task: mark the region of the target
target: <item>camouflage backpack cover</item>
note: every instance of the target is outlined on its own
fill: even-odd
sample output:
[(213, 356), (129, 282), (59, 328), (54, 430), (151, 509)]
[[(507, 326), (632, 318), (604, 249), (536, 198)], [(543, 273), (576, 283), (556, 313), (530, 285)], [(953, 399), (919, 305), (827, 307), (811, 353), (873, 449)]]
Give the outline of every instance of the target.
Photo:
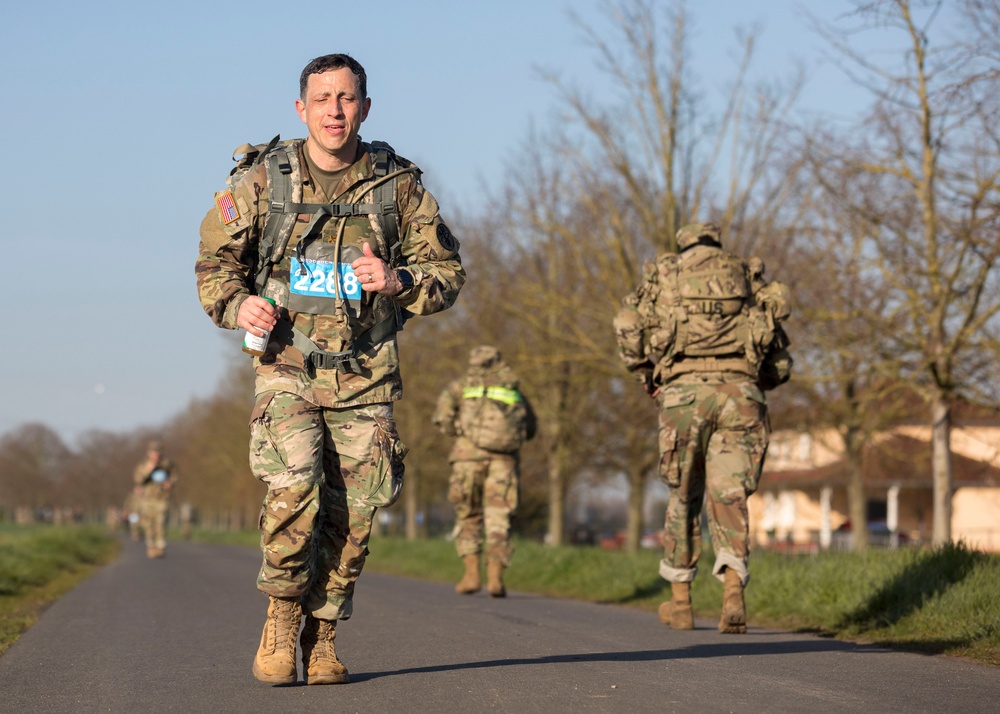
[(747, 261), (717, 245), (696, 245), (678, 254), (666, 253), (645, 266), (642, 282), (633, 293), (625, 297), (614, 322), (620, 356), (630, 370), (652, 385), (664, 384), (677, 375), (690, 372), (721, 371), (744, 373), (758, 381), (763, 389), (772, 389), (787, 381), (791, 375), (792, 359), (787, 350), (789, 340), (780, 323), (790, 315), (790, 292), (784, 284), (777, 282), (767, 283), (763, 278), (763, 263), (755, 257)]
[(530, 407), (523, 396), (517, 389), (516, 384), (487, 384), (473, 376), (464, 381), (458, 415), (459, 433), (469, 439), (475, 446), (488, 451), (503, 453), (513, 453), (520, 449), (524, 442), (534, 435)]

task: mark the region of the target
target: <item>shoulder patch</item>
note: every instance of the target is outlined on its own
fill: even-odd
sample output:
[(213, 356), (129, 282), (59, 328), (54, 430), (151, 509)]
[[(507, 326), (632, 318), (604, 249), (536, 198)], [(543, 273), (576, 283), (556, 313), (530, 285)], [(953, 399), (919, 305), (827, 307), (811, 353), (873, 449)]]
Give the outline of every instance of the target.
[(457, 244), (456, 240), (450, 230), (444, 222), (438, 224), (436, 231), (436, 236), (439, 243), (444, 250), (448, 252), (452, 252), (456, 250)]
[(228, 225), (236, 221), (240, 218), (240, 213), (235, 201), (231, 190), (225, 190), (218, 193), (215, 198), (223, 225)]

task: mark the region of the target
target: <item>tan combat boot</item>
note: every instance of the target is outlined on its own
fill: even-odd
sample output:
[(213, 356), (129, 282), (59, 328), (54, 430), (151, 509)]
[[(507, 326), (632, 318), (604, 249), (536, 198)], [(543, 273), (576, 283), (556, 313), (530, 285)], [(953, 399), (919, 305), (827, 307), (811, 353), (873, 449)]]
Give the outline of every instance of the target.
[(723, 607), (718, 629), (721, 634), (743, 634), (747, 633), (745, 608), (743, 594), (744, 589), (739, 574), (731, 568), (727, 567), (724, 573), (724, 584)]
[(501, 598), (506, 596), (506, 591), (503, 579), (504, 566), (501, 562), (495, 561), (491, 561), (487, 563), (487, 591), (493, 597)]
[(658, 609), (658, 616), (661, 623), (669, 626), (673, 629), (684, 630), (693, 630), (694, 626), (690, 590), (690, 583), (684, 582), (671, 583), (672, 599), (662, 603)]
[(304, 677), (309, 685), (320, 684), (337, 684), (350, 682), (347, 669), (337, 657), (334, 646), (335, 634), (335, 621), (321, 620), (307, 615), (301, 636), (302, 656)]
[(459, 594), (472, 594), (479, 591), (482, 588), (480, 570), (480, 562), (478, 554), (464, 556), (463, 560), (465, 568), (465, 572), (462, 578), (456, 586), (455, 591)]
[(277, 684), (293, 684), (297, 678), (295, 655), (296, 642), (302, 614), (299, 598), (281, 598), (269, 596), (269, 606), (260, 644), (253, 663), (253, 674), (260, 681)]

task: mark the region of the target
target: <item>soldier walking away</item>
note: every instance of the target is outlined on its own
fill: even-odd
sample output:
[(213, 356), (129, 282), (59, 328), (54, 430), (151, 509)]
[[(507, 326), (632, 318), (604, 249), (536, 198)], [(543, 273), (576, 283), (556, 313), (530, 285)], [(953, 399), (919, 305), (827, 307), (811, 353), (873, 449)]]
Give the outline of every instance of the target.
[(419, 169), (381, 142), (362, 142), (358, 132), (371, 107), (363, 66), (345, 54), (332, 54), (313, 59), (301, 72), (296, 110), (308, 130), (308, 138), (237, 148), (240, 159), (203, 222), (196, 271), (201, 305), (219, 328), (247, 330), (245, 350), (254, 355), (256, 403), (250, 416), (250, 463), (253, 475), (267, 485), (260, 521), (263, 561), (256, 586), (269, 600), (265, 624), (252, 669), (258, 680), (281, 685), (297, 681), (296, 640), (302, 619), (301, 652), (305, 680), (310, 684), (347, 683), (349, 674), (334, 650), (336, 624), (352, 616), (355, 584), (363, 570), (375, 511), (396, 501), (402, 489), (405, 448), (397, 433), (392, 404), (403, 396), (396, 335), (406, 317), (435, 313), (452, 306), (465, 279), (456, 240), (440, 216), (436, 199), (421, 185)]
[(481, 589), (481, 556), (484, 544), (487, 568), (487, 590), (493, 598), (507, 595), (502, 575), (512, 558), (511, 519), (517, 509), (519, 485), (519, 450), (523, 443), (536, 435), (536, 419), (529, 402), (519, 390), (517, 377), (503, 361), (498, 350), (491, 346), (481, 346), (471, 350), (468, 374), (448, 386), (439, 397), (433, 421), (444, 434), (457, 437), (449, 458), (452, 468), (448, 497), (456, 512), (456, 549), (465, 566), (465, 574), (455, 588), (458, 594), (473, 594)]
[(743, 592), (749, 579), (748, 566), (749, 547), (747, 499), (758, 486), (769, 438), (764, 392), (788, 380), (792, 367), (781, 322), (789, 316), (788, 290), (783, 284), (763, 280), (763, 263), (754, 257), (748, 261), (721, 248), (720, 229), (710, 222), (685, 226), (677, 233), (678, 254), (664, 254), (645, 267), (642, 283), (625, 300), (614, 321), (619, 353), (629, 371), (636, 374), (659, 407), (660, 476), (670, 487), (663, 537), (664, 554), (659, 573), (671, 584), (672, 598), (659, 607), (659, 621), (676, 629), (694, 629), (689, 586), (695, 577), (701, 549), (701, 513), (704, 504), (716, 559), (712, 571), (725, 585), (719, 632), (734, 635), (747, 632)]
[(148, 558), (162, 558), (165, 554), (165, 528), (170, 492), (176, 481), (175, 469), (171, 461), (163, 456), (161, 443), (155, 440), (148, 443), (146, 458), (138, 464), (134, 472), (134, 483), (139, 489), (139, 503), (141, 527), (145, 535)]

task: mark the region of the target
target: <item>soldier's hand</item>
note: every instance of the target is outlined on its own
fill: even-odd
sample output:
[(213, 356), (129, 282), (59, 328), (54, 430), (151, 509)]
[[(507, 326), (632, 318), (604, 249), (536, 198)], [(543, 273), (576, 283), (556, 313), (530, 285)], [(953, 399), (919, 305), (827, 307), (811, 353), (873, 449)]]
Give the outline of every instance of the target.
[(277, 308), (261, 297), (252, 295), (246, 298), (240, 306), (237, 317), (237, 324), (242, 328), (259, 337), (263, 336), (265, 332), (270, 332), (275, 327), (278, 316)]
[(394, 270), (390, 268), (386, 262), (375, 256), (369, 243), (365, 242), (362, 247), (363, 256), (355, 260), (351, 265), (364, 291), (390, 296), (398, 295), (403, 287)]

